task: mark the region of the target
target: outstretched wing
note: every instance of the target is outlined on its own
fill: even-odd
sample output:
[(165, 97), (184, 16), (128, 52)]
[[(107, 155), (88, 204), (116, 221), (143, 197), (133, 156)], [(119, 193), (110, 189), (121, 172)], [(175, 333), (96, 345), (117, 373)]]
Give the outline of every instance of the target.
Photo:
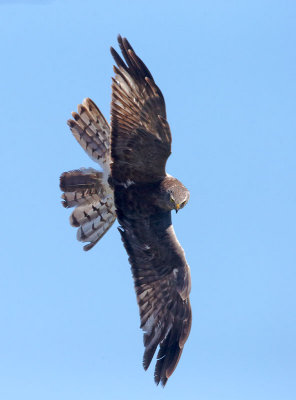
[(185, 258), (184, 252), (175, 235), (171, 221), (171, 212), (161, 212), (143, 217), (139, 208), (146, 210), (144, 202), (153, 201), (153, 193), (150, 199), (129, 196), (127, 192), (131, 195), (129, 186), (133, 183), (143, 191), (145, 186), (153, 189), (154, 184), (166, 177), (165, 166), (171, 151), (171, 135), (169, 126), (166, 120), (165, 102), (162, 93), (156, 85), (149, 70), (137, 56), (127, 40), (119, 36), (118, 40), (125, 63), (113, 48), (110, 49), (117, 64), (112, 86), (111, 127), (112, 146), (111, 153), (113, 163), (111, 167), (114, 187), (115, 203), (121, 234), (132, 268), (138, 304), (140, 309), (141, 327), (144, 331), (144, 341), (145, 349), (143, 361), (144, 369), (148, 368), (158, 346), (159, 346), (155, 371), (155, 382), (165, 384), (177, 365), (191, 328), (191, 309), (189, 299), (190, 285), (190, 271)]
[(191, 285), (190, 270), (186, 262), (184, 252), (175, 235), (171, 221), (170, 211), (143, 219), (128, 219), (117, 209), (118, 218), (122, 227), (120, 232), (131, 263), (138, 304), (140, 309), (141, 327), (145, 331), (144, 338), (145, 351), (143, 359), (144, 369), (148, 368), (156, 350), (159, 345), (154, 377), (157, 384), (161, 382), (163, 387), (178, 364), (184, 345), (189, 335), (191, 326), (191, 309), (189, 299), (189, 294)]
[(166, 117), (165, 104), (163, 96), (160, 90), (156, 85), (151, 74), (145, 65), (135, 53), (127, 40), (119, 36), (118, 40), (125, 62), (112, 47), (111, 52), (117, 65), (114, 67), (115, 75), (112, 86), (111, 120), (112, 132), (112, 148), (111, 153), (114, 164), (112, 166), (112, 176), (115, 181), (122, 183), (131, 181), (136, 182), (156, 182), (165, 176), (165, 165), (171, 151), (171, 133)]

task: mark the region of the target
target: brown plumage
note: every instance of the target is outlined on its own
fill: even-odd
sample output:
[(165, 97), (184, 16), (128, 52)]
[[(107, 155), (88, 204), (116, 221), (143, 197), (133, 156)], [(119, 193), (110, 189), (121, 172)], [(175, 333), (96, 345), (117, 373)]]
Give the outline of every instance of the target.
[(84, 242), (90, 242), (84, 246), (84, 250), (90, 250), (96, 244), (112, 225), (116, 218), (113, 194), (109, 187), (108, 183), (104, 182), (103, 173), (97, 171), (91, 168), (88, 169), (81, 169), (63, 173), (60, 178), (60, 188), (64, 192), (62, 196), (63, 200), (62, 205), (67, 208), (76, 207), (70, 216), (70, 224), (75, 227), (79, 228), (77, 232), (77, 240)]
[(72, 226), (79, 228), (77, 232), (77, 240), (84, 242), (89, 242), (84, 246), (84, 250), (90, 250), (110, 228), (116, 219), (113, 190), (108, 183), (108, 178), (110, 173), (111, 151), (111, 134), (110, 127), (102, 114), (95, 104), (91, 100), (87, 98), (78, 107), (78, 112), (72, 112), (73, 119), (68, 120), (68, 124), (74, 136), (78, 142), (90, 157), (97, 162), (103, 168), (103, 172), (99, 172), (91, 168), (71, 171), (63, 173), (60, 178), (60, 188), (64, 192), (62, 196), (63, 201), (62, 203), (65, 208), (76, 207), (70, 217), (70, 222)]
[(70, 218), (72, 225), (79, 226), (78, 239), (90, 242), (87, 249), (92, 247), (113, 223), (116, 215), (120, 226), (119, 230), (131, 264), (144, 338), (145, 349), (143, 363), (145, 370), (149, 367), (157, 348), (159, 348), (155, 370), (155, 382), (164, 386), (176, 367), (191, 329), (191, 311), (189, 296), (191, 286), (190, 273), (183, 250), (175, 235), (171, 220), (171, 211), (183, 208), (189, 200), (189, 192), (177, 179), (166, 174), (165, 167), (167, 159), (171, 153), (171, 132), (167, 121), (164, 98), (148, 69), (135, 53), (128, 41), (119, 36), (118, 41), (124, 59), (111, 47), (111, 52), (117, 65), (114, 69), (115, 74), (112, 85), (111, 124), (111, 141), (109, 125), (93, 102), (88, 98), (68, 122), (75, 137), (91, 157), (100, 163), (105, 172), (101, 173), (92, 169), (72, 171), (61, 175), (61, 189), (65, 192), (63, 198), (65, 207), (77, 206)]

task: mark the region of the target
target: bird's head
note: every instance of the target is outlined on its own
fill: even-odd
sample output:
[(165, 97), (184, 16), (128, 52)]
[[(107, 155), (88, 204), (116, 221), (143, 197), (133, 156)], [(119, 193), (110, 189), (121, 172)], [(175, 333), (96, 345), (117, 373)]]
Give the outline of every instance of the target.
[(170, 207), (171, 209), (176, 211), (176, 213), (186, 205), (189, 200), (190, 194), (189, 190), (184, 186), (182, 184), (178, 185), (174, 185), (169, 191), (170, 199), (169, 197)]

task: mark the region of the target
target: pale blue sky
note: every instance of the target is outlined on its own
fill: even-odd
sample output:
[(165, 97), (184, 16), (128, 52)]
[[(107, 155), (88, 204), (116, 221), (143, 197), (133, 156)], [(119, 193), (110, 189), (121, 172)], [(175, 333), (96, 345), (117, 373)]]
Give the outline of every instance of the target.
[[(112, 400), (154, 399), (243, 400), (291, 400), (296, 398), (295, 292), (296, 264), (295, 172), (296, 128), (295, 73), (296, 1), (154, 1), (32, 1), (0, 1), (1, 101), (1, 130), (2, 212), (0, 300), (0, 398), (4, 400)], [(110, 45), (116, 46), (117, 33), (126, 36), (152, 72), (166, 99), (168, 118), (173, 134), (173, 153), (168, 164), (168, 171), (179, 178), (191, 191), (190, 203), (172, 220), (192, 270), (192, 294), (193, 322), (192, 331), (177, 369), (164, 390), (153, 384), (153, 368), (145, 373), (141, 366), (143, 347), (138, 312), (128, 260), (115, 226), (89, 254), (84, 252), (68, 222), (69, 212), (61, 207), (58, 179), (61, 172), (80, 167), (95, 166), (72, 137), (66, 124), (71, 112), (84, 97), (91, 97), (109, 120), (110, 88), (113, 61), (109, 52)]]

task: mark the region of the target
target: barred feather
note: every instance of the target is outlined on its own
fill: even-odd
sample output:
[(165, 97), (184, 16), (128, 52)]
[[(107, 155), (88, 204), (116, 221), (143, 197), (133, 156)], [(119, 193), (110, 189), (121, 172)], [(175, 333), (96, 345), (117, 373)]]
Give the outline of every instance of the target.
[(111, 138), (110, 127), (101, 112), (91, 99), (85, 98), (82, 104), (78, 104), (78, 112), (72, 112), (73, 119), (68, 120), (68, 124), (74, 136), (78, 142), (91, 158), (98, 163), (103, 168), (103, 172), (99, 172), (91, 168), (86, 169), (84, 168), (63, 173), (60, 179), (60, 187), (63, 192), (62, 196), (64, 208), (76, 207), (70, 216), (70, 224), (75, 227), (79, 228), (77, 232), (77, 240), (89, 243), (84, 246), (84, 250), (88, 250), (92, 248), (108, 230), (112, 225), (116, 218), (116, 213), (114, 203), (113, 189), (109, 186), (108, 179), (110, 174), (111, 154)]
[(83, 247), (86, 251), (94, 246), (112, 225), (117, 216), (120, 226), (119, 230), (131, 264), (144, 338), (145, 350), (143, 360), (144, 369), (148, 368), (157, 349), (158, 351), (154, 377), (156, 384), (160, 383), (164, 386), (177, 365), (191, 328), (191, 310), (189, 295), (191, 286), (190, 271), (184, 252), (175, 235), (171, 220), (171, 202), (167, 208), (166, 195), (176, 186), (181, 195), (179, 204), (185, 204), (182, 199), (186, 189), (180, 182), (165, 173), (166, 162), (171, 152), (171, 133), (167, 119), (164, 99), (150, 72), (143, 62), (136, 54), (127, 40), (119, 35), (118, 42), (124, 59), (111, 47), (111, 52), (117, 65), (114, 69), (115, 75), (113, 79), (111, 111), (112, 139), (109, 125), (95, 104), (89, 98), (85, 99), (68, 123), (74, 136), (90, 157), (101, 165), (103, 172), (99, 172), (91, 168), (71, 171), (63, 173), (60, 180), (64, 208), (75, 207), (70, 217), (71, 226), (77, 227), (77, 240), (88, 243)]
[(74, 136), (78, 142), (86, 152), (92, 159), (100, 164), (107, 176), (110, 174), (110, 164), (111, 160), (110, 153), (110, 127), (101, 112), (92, 100), (88, 98), (84, 99), (82, 104), (78, 105), (78, 113), (73, 111), (72, 115), (74, 119), (69, 119), (67, 122)]
[(75, 227), (79, 228), (77, 232), (77, 239), (82, 242), (90, 242), (84, 246), (84, 250), (89, 250), (97, 243), (113, 224), (116, 218), (116, 213), (114, 204), (113, 191), (107, 182), (103, 178), (103, 174), (91, 168), (65, 172), (61, 175), (60, 182), (60, 188), (64, 192), (62, 196), (63, 201), (62, 203), (66, 208), (76, 207), (70, 216), (70, 224)]

